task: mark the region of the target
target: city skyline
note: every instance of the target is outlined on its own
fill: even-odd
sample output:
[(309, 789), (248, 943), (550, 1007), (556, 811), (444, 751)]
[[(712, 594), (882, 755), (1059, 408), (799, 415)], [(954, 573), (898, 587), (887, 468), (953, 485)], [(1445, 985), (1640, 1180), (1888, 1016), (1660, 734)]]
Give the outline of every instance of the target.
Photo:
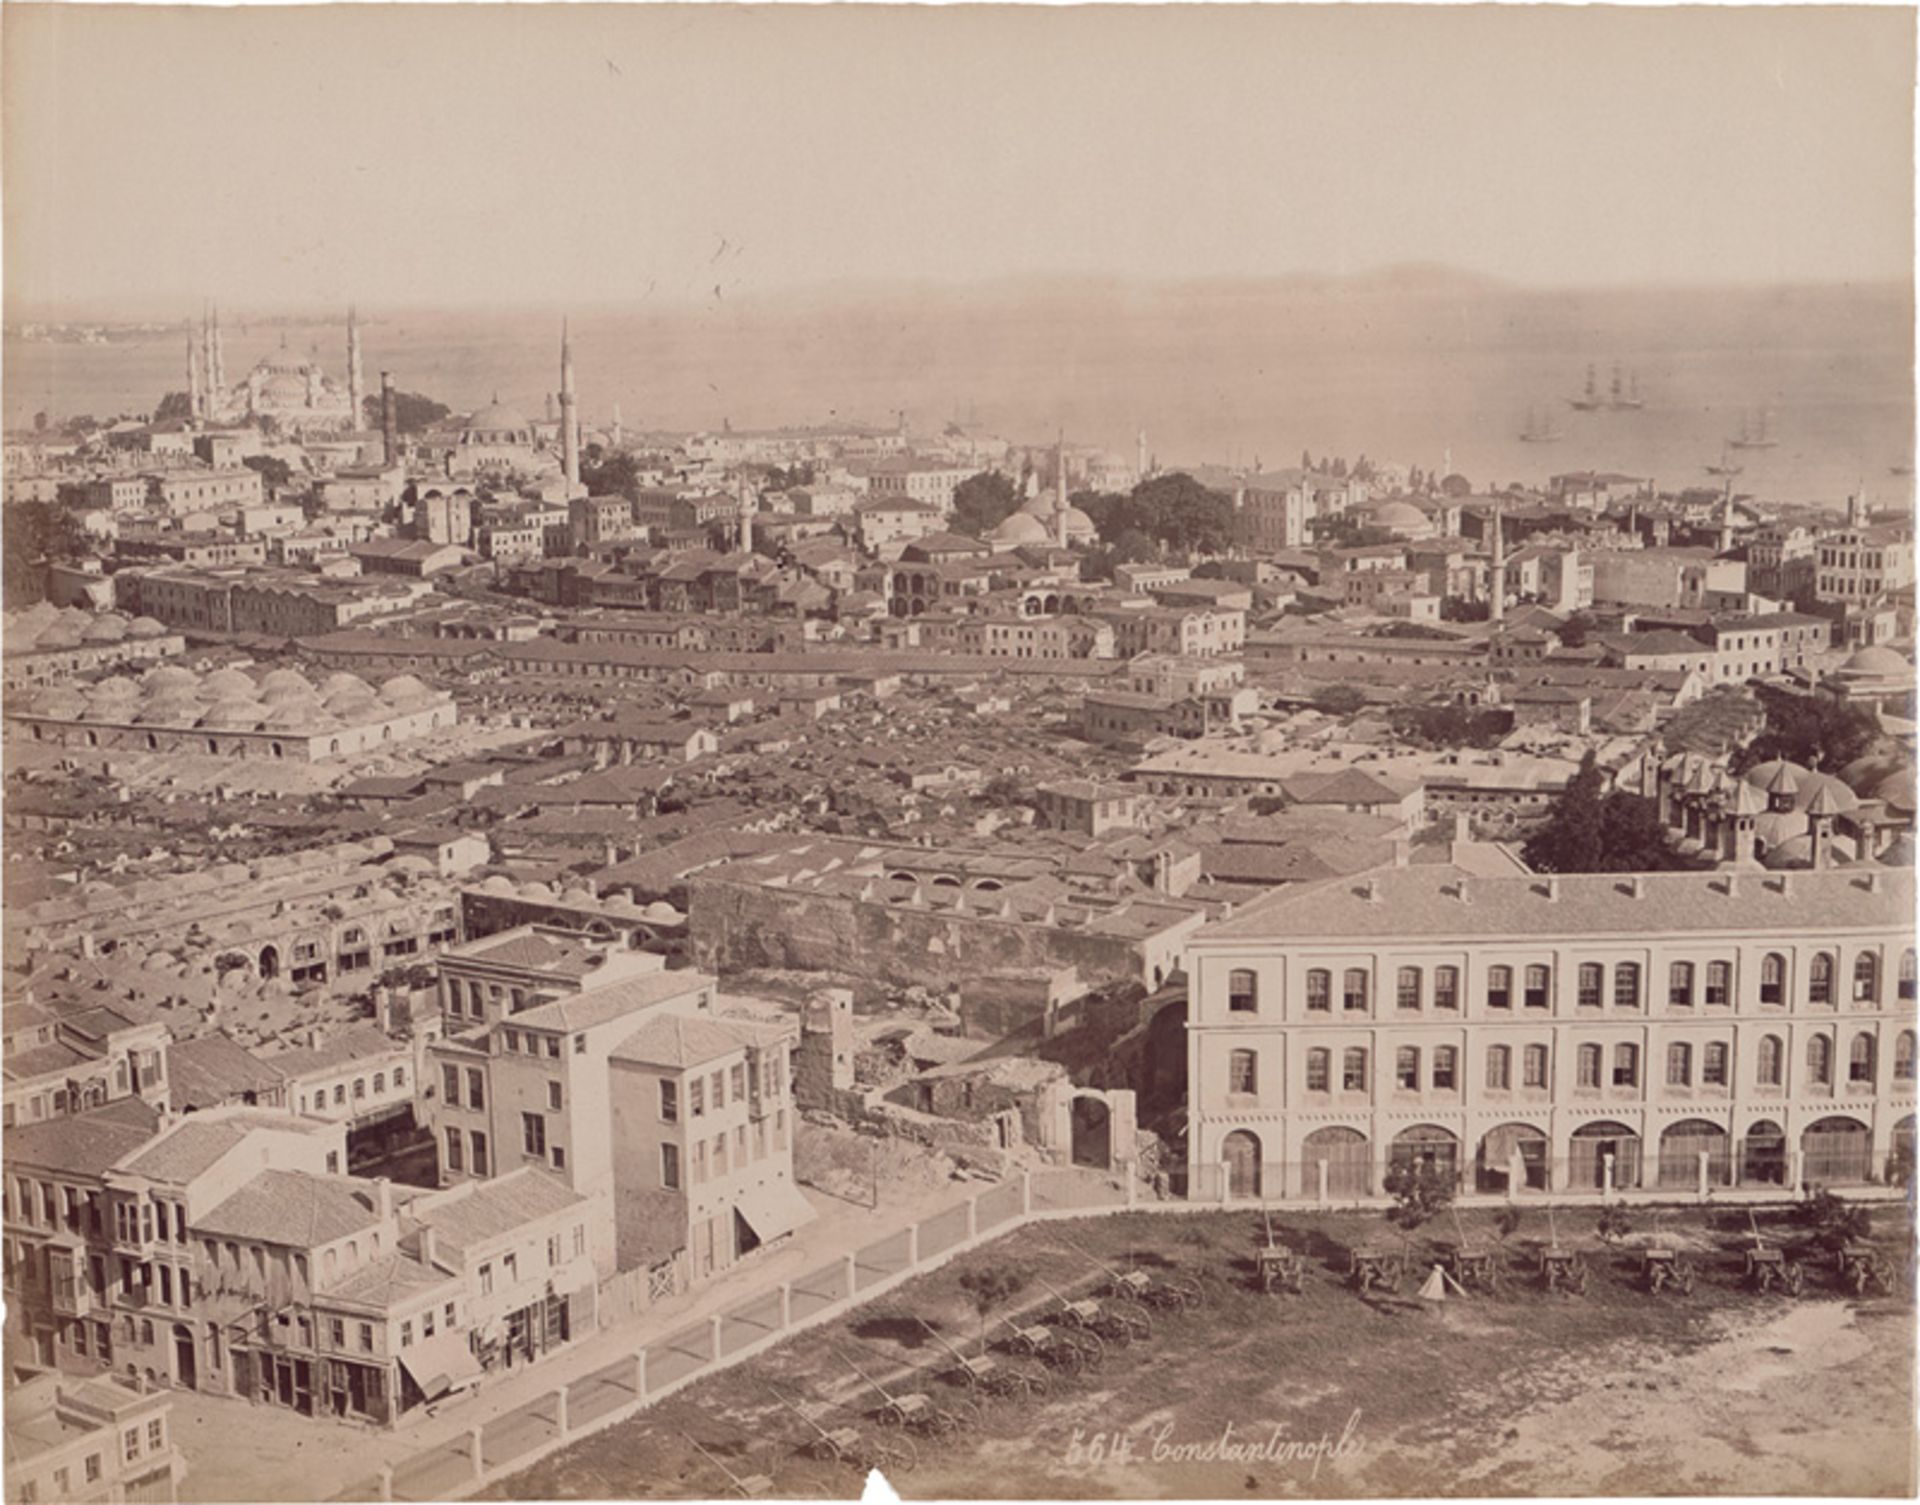
[[(1244, 11), (863, 9), (857, 16), (766, 8), (211, 11), (25, 5), (8, 10), (7, 316), (170, 317), (212, 295), (234, 307), (617, 304), (817, 295), (823, 289), (1099, 277), (1128, 284), (1348, 275), (1434, 265), (1532, 287), (1907, 281), (1912, 263), (1911, 14), (1891, 9), (1486, 12), (1449, 7)], [(96, 88), (64, 89), (60, 58), (85, 55)]]

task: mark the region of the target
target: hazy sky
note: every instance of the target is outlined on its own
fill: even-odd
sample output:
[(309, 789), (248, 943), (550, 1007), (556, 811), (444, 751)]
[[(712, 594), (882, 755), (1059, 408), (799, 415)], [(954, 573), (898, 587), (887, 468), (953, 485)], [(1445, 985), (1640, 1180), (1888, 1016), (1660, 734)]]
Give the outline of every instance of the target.
[(13, 316), (65, 306), (179, 317), (209, 295), (232, 307), (608, 301), (742, 295), (828, 281), (977, 279), (1029, 274), (1172, 278), (1348, 271), (1432, 261), (1539, 284), (1908, 278), (1912, 273), (1913, 12), (1899, 9), (1309, 8), (385, 7), (178, 9), (5, 5), (5, 287)]

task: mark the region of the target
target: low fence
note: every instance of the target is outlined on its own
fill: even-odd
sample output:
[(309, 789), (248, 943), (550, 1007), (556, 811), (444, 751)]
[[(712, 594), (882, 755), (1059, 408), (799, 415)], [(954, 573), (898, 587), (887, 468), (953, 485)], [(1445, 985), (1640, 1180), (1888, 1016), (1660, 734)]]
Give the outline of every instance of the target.
[[(1127, 1212), (1204, 1213), (1224, 1206), (1381, 1206), (1390, 1199), (1358, 1187), (1325, 1197), (1275, 1196), (1267, 1188), (1319, 1187), (1320, 1171), (1304, 1179), (1301, 1165), (1257, 1166), (1260, 1184), (1250, 1190), (1232, 1166), (1202, 1167), (1185, 1197), (1162, 1197), (1128, 1174), (1105, 1176), (1067, 1169), (1026, 1172), (802, 1274), (764, 1289), (530, 1401), (527, 1405), (405, 1459), (334, 1497), (339, 1500), (456, 1499), (468, 1496), (574, 1442), (630, 1419), (696, 1381), (750, 1359), (791, 1336), (867, 1303), (971, 1250), (1031, 1223)], [(1504, 1186), (1498, 1194), (1462, 1193), (1463, 1207), (1535, 1200), (1573, 1206), (1616, 1198), (1633, 1201), (1711, 1200), (1711, 1189), (1671, 1196), (1658, 1188), (1528, 1191), (1508, 1196)], [(1793, 1195), (1778, 1184), (1746, 1188), (1755, 1202)], [(1892, 1199), (1905, 1195), (1901, 1186), (1864, 1188), (1870, 1197)]]

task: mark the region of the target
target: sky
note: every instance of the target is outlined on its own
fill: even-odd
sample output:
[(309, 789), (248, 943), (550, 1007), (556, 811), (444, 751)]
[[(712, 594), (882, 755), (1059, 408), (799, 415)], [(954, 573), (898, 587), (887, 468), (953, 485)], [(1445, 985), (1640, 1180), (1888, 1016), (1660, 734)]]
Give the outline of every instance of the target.
[(1350, 273), (1428, 263), (1547, 286), (1909, 280), (1913, 266), (1913, 11), (1895, 8), (1197, 7), (401, 6), (203, 9), (6, 4), (4, 28), (4, 265), (8, 316), (180, 317), (214, 296), (226, 307), (585, 305), (792, 294), (830, 284), (949, 283), (1039, 277), (1177, 280)]

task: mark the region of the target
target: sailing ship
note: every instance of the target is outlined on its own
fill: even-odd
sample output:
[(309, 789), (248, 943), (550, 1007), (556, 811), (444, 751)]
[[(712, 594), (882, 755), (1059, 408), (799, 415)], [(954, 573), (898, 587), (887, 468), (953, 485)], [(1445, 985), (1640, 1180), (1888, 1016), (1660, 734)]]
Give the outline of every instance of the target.
[(1617, 364), (1613, 367), (1608, 406), (1614, 411), (1637, 411), (1645, 406), (1639, 395), (1636, 372), (1630, 373), (1624, 384), (1621, 367)]
[(1772, 436), (1771, 415), (1764, 409), (1743, 417), (1740, 434), (1728, 441), (1732, 448), (1743, 450), (1761, 450), (1775, 448), (1779, 441)]
[(1730, 450), (1730, 441), (1724, 443), (1719, 463), (1707, 465), (1706, 469), (1709, 474), (1720, 477), (1732, 478), (1742, 473), (1742, 467), (1735, 463)]
[(1525, 425), (1518, 436), (1524, 443), (1550, 443), (1558, 440), (1564, 436), (1552, 423), (1550, 418), (1538, 406), (1529, 407)]
[(1596, 411), (1607, 405), (1598, 387), (1596, 367), (1590, 363), (1587, 367), (1584, 391), (1581, 396), (1567, 399), (1569, 405), (1577, 411)]

